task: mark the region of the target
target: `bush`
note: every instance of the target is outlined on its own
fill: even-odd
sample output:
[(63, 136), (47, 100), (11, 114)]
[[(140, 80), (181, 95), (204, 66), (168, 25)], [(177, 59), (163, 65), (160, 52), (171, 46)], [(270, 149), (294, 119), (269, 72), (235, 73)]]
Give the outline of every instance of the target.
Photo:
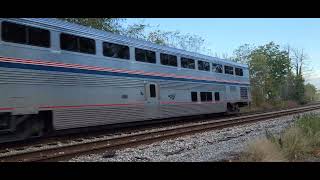
[(281, 150), (286, 158), (290, 160), (296, 160), (298, 159), (307, 153), (311, 150), (309, 147), (309, 141), (302, 131), (301, 128), (296, 127), (292, 127), (287, 130), (286, 131), (281, 139), (281, 142), (283, 143), (280, 144), (281, 148)]
[(290, 108), (297, 107), (299, 105), (296, 101), (286, 100), (288, 101), (278, 100), (276, 101), (272, 101), (271, 103), (274, 108)]
[(296, 125), (297, 127), (301, 128), (301, 129), (310, 142), (310, 145), (314, 147), (320, 146), (320, 116), (316, 114), (312, 113), (308, 114), (305, 114), (297, 120)]
[(275, 107), (270, 103), (266, 102), (262, 102), (264, 103), (261, 103), (260, 108), (264, 110), (271, 110)]
[(297, 107), (299, 104), (295, 101), (287, 100), (289, 101), (284, 101), (285, 107), (290, 108)]
[(260, 161), (267, 162), (279, 162), (286, 161), (284, 157), (281, 153), (279, 148), (273, 143), (269, 140), (264, 138), (265, 139), (258, 139), (253, 142), (249, 144), (246, 152), (244, 156), (243, 155), (241, 161), (260, 162)]
[(285, 131), (280, 137), (276, 137), (266, 130), (266, 138), (260, 139), (253, 142), (249, 144), (246, 152), (242, 158), (243, 161), (285, 161), (286, 159), (290, 161), (294, 161), (305, 158), (315, 152), (319, 153), (320, 141), (320, 114), (305, 114), (301, 116), (296, 116), (297, 119), (294, 125)]

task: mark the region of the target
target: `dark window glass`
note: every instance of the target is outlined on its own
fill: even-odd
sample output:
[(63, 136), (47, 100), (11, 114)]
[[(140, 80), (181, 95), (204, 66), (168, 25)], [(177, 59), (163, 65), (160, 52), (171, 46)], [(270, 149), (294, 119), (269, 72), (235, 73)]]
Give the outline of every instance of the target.
[(192, 102), (197, 102), (197, 92), (191, 92), (191, 98)]
[(175, 66), (176, 68), (177, 64), (177, 57), (173, 55), (165, 54), (161, 53), (160, 56), (160, 60), (162, 65)]
[(200, 92), (201, 101), (204, 102), (202, 101), (206, 101), (206, 94), (208, 93), (204, 92)]
[(221, 64), (217, 64), (213, 63), (212, 66), (212, 71), (218, 73), (222, 73), (223, 71), (222, 65)]
[(28, 44), (36, 46), (45, 47), (50, 47), (50, 32), (48, 30), (44, 30), (39, 28), (29, 27), (28, 30)]
[(220, 97), (219, 92), (215, 92), (214, 94), (215, 98), (215, 101), (220, 101)]
[(78, 37), (73, 35), (67, 34), (62, 33), (60, 36), (60, 47), (62, 50), (73, 51), (78, 52), (79, 47), (78, 46)]
[(185, 58), (181, 57), (181, 67), (185, 68), (194, 69), (195, 69), (195, 60), (187, 58)]
[(239, 76), (243, 76), (243, 70), (240, 68), (235, 68), (235, 74)]
[(27, 42), (26, 30), (26, 26), (13, 23), (7, 22), (3, 22), (2, 25), (2, 40), (4, 41), (16, 43), (26, 44)]
[(60, 36), (60, 46), (62, 50), (64, 50), (78, 52), (90, 54), (94, 54), (96, 53), (95, 46), (95, 40), (87, 38), (77, 36), (63, 33)]
[(212, 92), (207, 92), (207, 101), (212, 101)]
[(202, 102), (211, 101), (212, 101), (212, 92), (200, 92), (201, 100)]
[(150, 97), (156, 97), (156, 89), (154, 84), (151, 84), (150, 87)]
[(129, 47), (127, 46), (111, 43), (105, 42), (103, 42), (103, 55), (108, 57), (124, 59), (130, 59), (130, 56)]
[(198, 64), (198, 70), (206, 71), (210, 71), (210, 66), (209, 62), (204, 61), (200, 61), (199, 59)]
[(137, 48), (135, 48), (135, 57), (136, 61), (145, 62), (152, 63), (156, 63), (156, 53), (153, 51), (146, 50)]
[(81, 37), (79, 38), (80, 48), (80, 52), (85, 53), (91, 54), (95, 54), (96, 53), (95, 48), (95, 40), (87, 38)]
[(3, 22), (2, 25), (2, 40), (4, 41), (16, 43), (42, 47), (50, 47), (50, 32), (47, 30), (42, 29), (29, 26), (22, 25), (9, 22)]
[(225, 70), (225, 74), (229, 74), (233, 75), (234, 74), (233, 69), (233, 67), (229, 66), (224, 66)]

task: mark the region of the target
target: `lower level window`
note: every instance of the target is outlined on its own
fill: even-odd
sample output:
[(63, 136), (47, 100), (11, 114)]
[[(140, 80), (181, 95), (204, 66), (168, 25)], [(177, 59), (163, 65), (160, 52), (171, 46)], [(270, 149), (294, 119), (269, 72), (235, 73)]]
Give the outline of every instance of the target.
[(219, 92), (215, 92), (214, 94), (215, 98), (215, 101), (220, 101), (220, 97)]
[(197, 102), (198, 101), (197, 98), (197, 92), (191, 92), (191, 98), (192, 102)]
[(201, 101), (203, 102), (212, 101), (212, 92), (200, 92)]

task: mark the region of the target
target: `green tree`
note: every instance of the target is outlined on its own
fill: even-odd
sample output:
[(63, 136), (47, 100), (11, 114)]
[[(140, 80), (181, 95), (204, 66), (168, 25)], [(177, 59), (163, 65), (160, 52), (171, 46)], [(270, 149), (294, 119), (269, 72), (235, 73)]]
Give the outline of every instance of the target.
[(253, 104), (259, 106), (265, 102), (266, 98), (267, 81), (266, 76), (268, 76), (269, 72), (269, 70), (267, 66), (267, 58), (265, 55), (256, 53), (252, 53), (250, 56), (250, 60), (248, 62), (250, 75), (251, 89)]
[(147, 35), (147, 40), (154, 43), (161, 45), (164, 45), (171, 46), (175, 47), (175, 45), (172, 45), (170, 42), (170, 36), (171, 36), (175, 33), (171, 32), (168, 32), (159, 30), (155, 30), (151, 32)]
[(315, 100), (318, 101), (320, 100), (320, 91), (319, 89), (316, 93)]
[(305, 101), (309, 102), (310, 101), (315, 101), (317, 96), (317, 90), (315, 86), (309, 83), (305, 85), (304, 90), (305, 88), (304, 95)]
[(149, 26), (145, 24), (134, 24), (127, 27), (128, 28), (123, 28), (122, 32), (120, 34), (133, 38), (140, 39), (146, 39), (146, 36), (145, 29)]
[(59, 19), (67, 21), (69, 22), (78, 24), (89, 27), (94, 28), (101, 30), (108, 31), (106, 32), (121, 33), (123, 30), (123, 26), (122, 28), (121, 22), (125, 20), (124, 19), (118, 18), (61, 18)]
[(281, 96), (283, 99), (284, 100), (294, 100), (295, 102), (295, 95), (296, 91), (295, 89), (296, 83), (295, 76), (292, 71), (289, 71), (288, 75), (286, 79), (286, 81), (283, 85), (281, 91)]
[[(238, 48), (234, 51), (232, 60), (239, 62), (248, 64), (250, 73), (251, 91), (254, 104), (259, 105), (265, 102), (280, 102), (283, 100), (294, 100), (302, 104), (304, 97), (304, 80), (301, 71), (301, 57), (299, 60), (298, 64), (292, 64), (293, 59), (289, 55), (289, 50), (284, 50), (278, 45), (273, 42), (269, 43), (258, 47), (253, 47), (248, 44), (243, 45)], [(299, 71), (296, 71), (298, 66)]]
[(254, 50), (253, 50), (251, 54), (251, 58), (257, 57), (256, 56), (254, 56), (256, 54), (263, 55), (266, 59), (266, 63), (265, 65), (268, 70), (268, 73), (264, 75), (264, 81), (265, 85), (264, 87), (266, 96), (268, 100), (272, 100), (272, 101), (281, 99), (281, 89), (287, 78), (291, 68), (290, 60), (287, 52), (280, 49), (280, 46), (272, 42), (271, 42), (263, 46), (260, 46)]
[(233, 61), (245, 64), (248, 64), (249, 59), (252, 52), (254, 48), (249, 44), (246, 44), (242, 45), (236, 49), (235, 49), (233, 53), (233, 57), (231, 58)]
[(202, 53), (206, 51), (205, 46), (205, 40), (201, 37), (196, 35), (190, 34), (184, 34), (178, 31), (164, 31), (157, 30), (150, 32), (147, 40), (151, 41), (152, 42), (169, 46), (189, 51), (195, 52)]
[(302, 104), (303, 103), (305, 102), (304, 99), (305, 88), (304, 85), (304, 80), (302, 75), (297, 75), (299, 76), (295, 76), (295, 85), (293, 99), (298, 102)]

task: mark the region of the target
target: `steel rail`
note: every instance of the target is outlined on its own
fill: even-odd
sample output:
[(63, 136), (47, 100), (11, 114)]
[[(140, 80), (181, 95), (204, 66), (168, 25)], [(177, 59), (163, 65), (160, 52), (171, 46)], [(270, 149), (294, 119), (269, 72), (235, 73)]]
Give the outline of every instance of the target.
[(174, 138), (206, 131), (211, 130), (218, 129), (240, 125), (269, 119), (278, 117), (320, 109), (320, 105), (312, 105), (310, 106), (297, 108), (272, 112), (263, 113), (224, 119), (200, 123), (191, 124), (175, 127), (164, 129), (145, 132), (141, 132), (113, 138), (90, 142), (86, 142), (82, 143), (63, 146), (29, 152), (23, 152), (18, 154), (14, 154), (0, 157), (0, 162), (28, 162), (51, 161), (55, 161), (67, 159), (78, 155), (108, 151), (112, 151), (126, 147), (130, 147), (135, 146), (142, 144), (147, 144), (158, 141), (168, 139)]

